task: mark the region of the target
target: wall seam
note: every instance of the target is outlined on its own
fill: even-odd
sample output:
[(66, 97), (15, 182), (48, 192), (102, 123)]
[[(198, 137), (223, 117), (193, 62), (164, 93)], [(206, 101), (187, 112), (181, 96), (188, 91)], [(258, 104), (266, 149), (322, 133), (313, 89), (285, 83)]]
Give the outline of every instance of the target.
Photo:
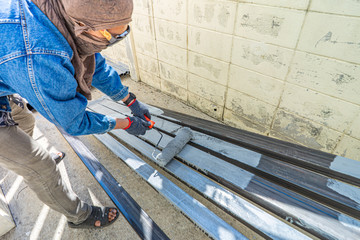
[(303, 50), (297, 49), (297, 43), (296, 46), (294, 48), (284, 47), (286, 46), (279, 45), (272, 43), (261, 41), (254, 39), (249, 38), (241, 36), (234, 35), (234, 37), (252, 41), (259, 43), (270, 45), (276, 47), (282, 48), (288, 50), (301, 52), (318, 56), (326, 58), (332, 59), (343, 62), (356, 65), (360, 65), (360, 62), (354, 62), (347, 60), (341, 59), (336, 57), (323, 55), (318, 53), (310, 52)]
[(309, 8), (309, 4), (307, 7), (308, 8), (295, 8), (283, 6), (279, 6), (269, 5), (265, 3), (265, 4), (258, 3), (244, 2), (239, 1), (239, 3), (247, 5), (258, 6), (272, 7), (275, 8), (287, 9), (294, 10), (305, 11)]
[(306, 11), (310, 12), (326, 14), (331, 15), (349, 17), (360, 18), (360, 16), (356, 15), (346, 14), (342, 13), (328, 12), (317, 10), (310, 10), (311, 2), (313, 0), (309, 0), (308, 7), (304, 9), (300, 8), (296, 8), (281, 6), (276, 6), (264, 4), (259, 4), (247, 2), (240, 2), (240, 3), (248, 5), (258, 6), (262, 6), (269, 7), (285, 9), (302, 11)]
[[(288, 114), (295, 115), (303, 120), (310, 121), (308, 122), (314, 123), (320, 126), (320, 127), (324, 127), (330, 130), (339, 134), (340, 136), (343, 132), (342, 131), (335, 129), (323, 124), (324, 123), (320, 123), (306, 117), (302, 116), (299, 115), (293, 112), (289, 111), (285, 109), (281, 111), (283, 111)], [(261, 123), (257, 122), (255, 122), (249, 118), (245, 116), (241, 116), (239, 117), (243, 118), (256, 125), (261, 125)], [(288, 136), (283, 135), (285, 134), (277, 133), (291, 139), (291, 138), (288, 134)], [(357, 140), (360, 140), (355, 137), (345, 134), (346, 135)], [(252, 96), (245, 94), (243, 94), (251, 97), (253, 97)], [(199, 96), (202, 98), (204, 97)], [(208, 100), (208, 101), (212, 102), (209, 100)], [(194, 92), (193, 94), (195, 94)], [(303, 144), (302, 142), (301, 144)]]
[[(299, 118), (303, 120), (309, 121), (310, 123), (314, 123), (318, 125), (320, 126), (318, 127), (324, 127), (338, 134), (339, 135), (335, 144), (334, 146), (334, 150), (335, 148), (343, 137), (344, 133), (340, 131), (329, 127), (323, 124), (307, 118), (303, 116), (298, 115), (290, 111), (285, 110), (281, 110), (287, 114), (295, 115)], [(285, 138), (291, 139), (293, 141), (298, 144), (305, 146), (309, 148), (314, 148), (304, 143), (297, 141), (289, 135), (284, 134), (280, 132), (276, 132), (277, 134), (282, 136)], [(331, 153), (333, 153), (333, 150), (328, 149), (326, 150), (321, 150)], [(273, 137), (278, 138), (276, 135), (272, 135)], [(324, 145), (323, 148), (325, 149), (326, 145)], [(357, 138), (351, 137), (355, 139)], [(258, 123), (257, 125), (259, 125)]]
[(336, 150), (339, 145), (345, 137), (346, 136), (353, 137), (351, 138), (357, 139), (357, 138), (350, 135), (350, 131), (351, 127), (355, 124), (355, 121), (358, 116), (360, 116), (360, 111), (359, 111), (352, 120), (348, 127), (344, 130), (341, 136), (335, 145), (332, 151), (330, 152), (332, 153), (336, 152)]
[[(349, 100), (330, 94), (320, 90), (305, 86), (292, 82), (287, 81), (289, 82), (286, 83), (292, 85), (299, 87), (308, 89), (312, 91), (317, 92), (323, 95), (333, 98), (337, 99), (346, 103), (352, 104), (360, 107), (360, 103), (353, 102)], [(209, 57), (210, 58), (223, 63), (227, 64), (231, 64), (237, 67), (263, 76), (266, 77), (274, 79), (274, 80), (283, 82), (286, 80), (277, 77), (271, 76), (255, 70), (242, 66), (232, 63), (227, 62), (214, 58)], [(163, 63), (165, 63), (178, 68), (182, 70), (188, 71), (190, 73), (208, 80), (208, 81), (216, 83), (226, 87), (229, 85), (224, 85), (213, 80), (204, 77), (200, 75), (195, 72), (191, 72), (191, 71), (180, 68), (179, 67), (166, 62)], [(205, 57), (208, 57), (208, 56), (189, 50), (188, 51), (188, 52), (192, 52)], [(264, 102), (267, 103), (267, 102), (257, 98), (254, 95), (254, 98)], [(238, 90), (234, 88), (228, 87), (235, 90), (244, 93), (246, 93), (239, 90)], [(142, 53), (139, 54), (145, 55), (149, 57), (152, 57)], [(228, 68), (228, 70), (228, 75), (230, 72)], [(162, 62), (164, 61), (158, 60)]]
[[(217, 103), (206, 98), (194, 92), (190, 91), (189, 92), (189, 93), (196, 96), (201, 99), (205, 100), (211, 103), (212, 104), (213, 104), (217, 107), (223, 107)], [(202, 112), (217, 120), (221, 121), (221, 118), (216, 117), (215, 115), (211, 115), (211, 113), (206, 113), (205, 111), (201, 110), (201, 112)], [(215, 112), (211, 110), (213, 109), (205, 109), (208, 110), (210, 112)], [(196, 106), (192, 105), (194, 107), (198, 109), (200, 109)], [(257, 125), (259, 125), (258, 123)]]
[(186, 57), (187, 59), (186, 61), (187, 65), (186, 63), (187, 70), (186, 68), (187, 73), (186, 75), (187, 87), (187, 91), (186, 102), (189, 103), (189, 69), (189, 35), (188, 31), (189, 27), (189, 13), (188, 15), (189, 9), (189, 0), (187, 0), (186, 3)]
[[(329, 126), (325, 124), (314, 120), (304, 116), (302, 116), (290, 110), (286, 109), (282, 109), (280, 110), (290, 114), (295, 115), (302, 119), (306, 120), (319, 125), (323, 127), (327, 128), (333, 131), (340, 133), (344, 132), (342, 131)], [(276, 107), (276, 105), (271, 104), (255, 97), (246, 93), (236, 90), (242, 94), (246, 95), (246, 96), (254, 99), (261, 102), (273, 106), (271, 107)], [(358, 115), (355, 115), (355, 119), (354, 117), (351, 121), (353, 123)], [(250, 121), (246, 116), (240, 116), (242, 117)], [(353, 138), (357, 139), (358, 138), (345, 134)], [(351, 124), (350, 123), (348, 128), (349, 128), (353, 125)], [(255, 123), (253, 124), (259, 125), (259, 123)], [(345, 131), (349, 131), (347, 128)], [(230, 89), (234, 90), (231, 88), (230, 88)], [(360, 140), (359, 138), (358, 140)], [(359, 113), (360, 115), (360, 112)]]
[[(160, 80), (160, 88), (161, 92), (163, 88), (162, 85), (161, 71), (160, 67), (159, 58), (157, 42), (156, 31), (155, 21), (154, 6), (154, 0), (147, 0), (150, 2), (151, 6), (151, 10), (152, 16), (150, 16), (151, 18), (154, 30), (154, 36), (156, 52), (156, 59), (155, 59), (157, 63), (159, 71), (159, 76), (158, 76)], [(142, 54), (145, 55), (147, 54)]]
[(226, 106), (228, 99), (228, 94), (230, 78), (230, 72), (231, 68), (233, 51), (234, 47), (234, 41), (236, 25), (238, 20), (238, 8), (240, 3), (238, 2), (236, 5), (235, 13), (234, 24), (232, 32), (231, 48), (229, 60), (228, 65), (227, 79), (225, 91), (224, 95), (224, 99), (223, 110), (221, 114), (221, 121), (225, 122), (225, 114)]
[(332, 59), (343, 62), (356, 65), (360, 65), (360, 62), (354, 62), (347, 60), (342, 59), (332, 56), (323, 55), (318, 53), (308, 51), (295, 48), (291, 48), (267, 42), (262, 42), (257, 40), (244, 37), (240, 36), (236, 36), (236, 37), (248, 40), (273, 46), (289, 50), (295, 50), (299, 52), (310, 54), (317, 56), (323, 57), (325, 58)]
[(360, 16), (352, 15), (343, 14), (330, 12), (323, 12), (315, 10), (309, 10), (310, 13), (315, 13), (324, 14), (337, 16), (342, 17), (347, 17), (356, 18), (360, 18)]
[[(235, 37), (260, 43), (269, 45), (293, 51), (294, 50), (305, 53), (326, 58), (332, 59), (343, 62), (356, 65), (360, 65), (360, 62), (355, 62), (343, 59), (338, 58), (336, 57), (319, 54), (320, 53), (309, 52), (305, 50), (297, 49), (297, 43), (295, 47), (289, 47), (265, 41), (260, 41), (255, 39), (242, 36), (235, 35), (235, 33), (233, 34), (226, 33), (220, 32), (215, 31), (215, 30), (197, 26), (193, 25), (186, 24), (187, 26), (187, 30), (188, 32), (188, 27), (191, 27), (216, 33), (220, 33), (223, 35), (227, 35), (231, 37)], [(187, 43), (187, 48), (183, 48), (174, 44), (160, 40), (155, 40), (160, 42), (175, 46), (185, 50), (189, 50), (193, 52), (195, 52), (194, 51), (188, 48), (188, 40)], [(137, 31), (136, 30), (135, 35), (141, 35), (145, 37), (149, 36), (148, 35), (144, 33)], [(200, 54), (220, 61), (225, 62), (227, 62), (226, 61), (201, 53)], [(186, 25), (183, 23), (173, 21), (174, 23), (179, 24)], [(171, 23), (171, 21), (164, 19), (158, 18), (156, 19), (165, 20)]]
[[(355, 105), (360, 106), (360, 103), (353, 102), (335, 95), (330, 94), (320, 90), (305, 86), (292, 82), (287, 82), (287, 84), (289, 84), (314, 91), (333, 98), (338, 99), (344, 102)], [(277, 77), (271, 76), (255, 70), (242, 66), (232, 63), (230, 63), (237, 67), (263, 76), (271, 78), (278, 81), (284, 82), (286, 80)], [(229, 64), (229, 62), (227, 62), (198, 53), (190, 50), (188, 50), (188, 52), (192, 52), (211, 59), (222, 62), (222, 63)], [(138, 53), (145, 56), (149, 57), (157, 61), (157, 62), (162, 61), (158, 59), (143, 52), (138, 51)], [(188, 71), (188, 69), (179, 68), (179, 67), (166, 62), (163, 62), (170, 65), (186, 71)], [(191, 73), (197, 76), (204, 78), (204, 77), (193, 72), (189, 71), (189, 73)], [(208, 79), (209, 81), (217, 83), (224, 86), (228, 86), (219, 83), (215, 81)], [(233, 89), (236, 90), (238, 89)]]
[(288, 81), (287, 80), (290, 73), (291, 69), (294, 59), (299, 42), (300, 39), (302, 34), (305, 23), (308, 13), (309, 7), (310, 9), (311, 0), (309, 0), (309, 1), (304, 17), (300, 30), (296, 44), (295, 48), (294, 48), (291, 60), (289, 64), (287, 73), (284, 79), (283, 88), (276, 108), (274, 113), (273, 118), (271, 122), (269, 132), (267, 135), (268, 136), (272, 135), (271, 134), (271, 132), (274, 127), (276, 116), (280, 109), (280, 105), (282, 101), (283, 96), (285, 91), (286, 86)]

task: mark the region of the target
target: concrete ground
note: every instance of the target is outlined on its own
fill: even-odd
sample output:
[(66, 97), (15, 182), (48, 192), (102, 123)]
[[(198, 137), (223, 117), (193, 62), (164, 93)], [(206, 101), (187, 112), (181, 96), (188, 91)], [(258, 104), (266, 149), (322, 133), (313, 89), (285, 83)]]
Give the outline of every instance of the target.
[[(32, 191), (26, 185), (21, 177), (0, 167), (0, 185), (3, 190), (16, 223), (17, 227), (0, 238), (4, 240), (42, 239), (46, 240), (73, 239), (81, 240), (100, 239), (140, 239), (122, 215), (113, 225), (105, 229), (89, 230), (75, 230), (67, 228), (66, 218), (60, 214), (50, 209), (40, 201)], [(171, 239), (208, 239), (208, 236), (197, 227), (186, 217), (177, 210), (164, 198), (112, 153), (93, 136), (82, 136), (81, 139), (84, 143), (125, 189), (163, 230)], [(115, 206), (112, 202), (58, 131), (55, 126), (50, 123), (37, 113), (34, 113), (37, 121), (34, 137), (42, 146), (51, 152), (55, 152), (59, 150), (66, 152), (67, 156), (59, 166), (63, 176), (71, 185), (73, 190), (86, 202), (96, 205)], [(122, 82), (128, 86), (137, 95), (139, 100), (147, 103), (185, 113), (209, 120), (215, 120), (184, 104), (177, 100), (143, 84), (132, 81), (125, 77)], [(187, 192), (200, 201), (214, 212), (219, 215), (234, 227), (251, 239), (261, 239), (261, 237), (249, 230), (243, 225), (204, 199), (198, 194), (161, 170), (158, 170), (183, 188)], [(103, 95), (94, 88), (93, 95), (94, 100)]]

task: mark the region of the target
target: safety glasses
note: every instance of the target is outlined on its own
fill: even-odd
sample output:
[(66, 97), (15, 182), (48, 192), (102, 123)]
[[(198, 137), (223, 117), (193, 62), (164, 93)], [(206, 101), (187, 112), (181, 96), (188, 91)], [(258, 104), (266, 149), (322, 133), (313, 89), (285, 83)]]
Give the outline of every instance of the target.
[(108, 46), (114, 45), (115, 43), (119, 42), (125, 38), (130, 32), (130, 26), (128, 25), (127, 29), (121, 34), (113, 36), (112, 34), (105, 29), (106, 30), (100, 30), (100, 33), (109, 41), (109, 45)]

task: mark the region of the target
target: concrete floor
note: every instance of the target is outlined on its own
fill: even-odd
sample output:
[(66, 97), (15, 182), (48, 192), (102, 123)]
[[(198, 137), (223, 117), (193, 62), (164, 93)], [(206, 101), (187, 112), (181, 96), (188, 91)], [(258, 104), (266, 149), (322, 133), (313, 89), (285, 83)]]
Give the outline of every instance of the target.
[[(4, 240), (41, 239), (51, 239), (55, 240), (62, 239), (140, 239), (135, 232), (121, 214), (118, 221), (108, 228), (93, 230), (74, 230), (67, 227), (65, 217), (44, 205), (24, 183), (21, 177), (0, 167), (0, 185), (3, 190), (16, 223), (17, 227), (0, 238)], [(82, 136), (81, 139), (84, 143), (125, 189), (163, 230), (171, 239), (209, 239), (206, 235), (187, 218), (177, 210), (164, 198), (112, 153), (93, 136)], [(59, 150), (66, 152), (67, 156), (59, 166), (63, 176), (71, 184), (72, 188), (84, 201), (96, 205), (115, 206), (55, 127), (36, 112), (35, 114), (37, 123), (34, 137), (44, 148), (53, 153)], [(124, 78), (123, 83), (130, 87), (131, 91), (137, 94), (139, 100), (147, 103), (185, 113), (209, 120), (216, 121), (204, 114), (162, 93), (143, 84)], [(251, 239), (261, 239), (261, 237), (249, 230), (243, 225), (211, 204), (196, 193), (172, 177), (160, 170), (164, 174), (170, 179), (180, 185), (184, 190), (197, 199), (217, 214), (222, 216), (227, 222)], [(94, 88), (93, 95), (94, 100), (103, 95)]]

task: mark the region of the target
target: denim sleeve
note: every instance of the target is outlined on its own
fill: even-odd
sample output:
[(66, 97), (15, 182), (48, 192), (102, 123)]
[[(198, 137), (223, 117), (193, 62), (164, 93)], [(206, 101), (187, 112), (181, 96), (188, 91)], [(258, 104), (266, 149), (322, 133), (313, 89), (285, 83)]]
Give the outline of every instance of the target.
[(93, 77), (92, 85), (107, 95), (116, 102), (124, 98), (128, 95), (128, 87), (122, 85), (120, 77), (118, 73), (109, 65), (105, 61), (104, 57), (99, 53), (95, 53), (96, 61), (96, 68), (95, 73)]
[(68, 133), (72, 135), (80, 135), (104, 133), (113, 129), (116, 123), (115, 119), (101, 114), (86, 111), (87, 103), (87, 99), (81, 94), (76, 91), (77, 83), (73, 75), (74, 70), (69, 58), (65, 60), (63, 57), (49, 55), (45, 56), (40, 56), (34, 55), (34, 65), (33, 72), (30, 72), (30, 80), (32, 83), (32, 91), (23, 91), (22, 96), (26, 98), (35, 108), (39, 112), (45, 117), (56, 125), (61, 127)]

